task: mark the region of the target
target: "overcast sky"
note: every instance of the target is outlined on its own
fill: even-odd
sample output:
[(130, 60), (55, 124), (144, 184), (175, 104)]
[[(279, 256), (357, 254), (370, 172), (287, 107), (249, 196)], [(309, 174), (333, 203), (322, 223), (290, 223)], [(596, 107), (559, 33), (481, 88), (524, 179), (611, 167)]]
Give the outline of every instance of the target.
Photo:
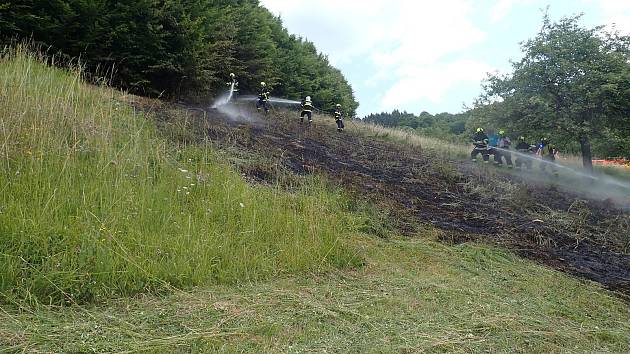
[(396, 109), (405, 110), (418, 114), (424, 110), (434, 114), (441, 112), (461, 113), (464, 104), (469, 105), (480, 92), (480, 84), (488, 72), (509, 72), (510, 60), (518, 60), (521, 56), (519, 42), (534, 36), (540, 28), (543, 9), (549, 4), (552, 20), (584, 12), (582, 23), (587, 26), (603, 25), (616, 23), (618, 29), (630, 34), (630, 0), (436, 0), (432, 1), (416, 0), (261, 0), (261, 4), (282, 18), (289, 32), (314, 42), (318, 49), (328, 55), (332, 64), (340, 69), (351, 84), (360, 103), (359, 115)]

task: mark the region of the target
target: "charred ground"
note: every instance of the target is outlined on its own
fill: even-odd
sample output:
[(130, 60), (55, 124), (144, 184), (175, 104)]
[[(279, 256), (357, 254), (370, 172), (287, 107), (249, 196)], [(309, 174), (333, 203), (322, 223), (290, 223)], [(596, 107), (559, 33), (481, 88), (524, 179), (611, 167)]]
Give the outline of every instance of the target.
[(590, 200), (545, 184), (527, 183), (517, 178), (443, 156), (438, 149), (421, 148), (376, 138), (360, 132), (350, 123), (346, 133), (337, 133), (329, 116), (317, 116), (315, 125), (309, 128), (301, 125), (294, 112), (276, 112), (264, 117), (241, 107), (235, 116), (212, 109), (134, 102), (141, 109), (154, 111), (160, 125), (171, 138), (190, 143), (209, 142), (217, 149), (228, 152), (236, 162), (246, 155), (248, 163), (236, 163), (237, 167), (255, 183), (277, 183), (288, 175), (321, 174), (359, 198), (376, 205), (383, 215), (382, 221), (397, 232), (412, 236), (424, 227), (431, 225), (441, 230), (441, 240), (452, 244), (473, 241), (493, 243), (507, 248), (522, 256), (574, 275), (598, 282), (611, 289), (627, 293), (630, 289), (630, 215), (611, 202)]

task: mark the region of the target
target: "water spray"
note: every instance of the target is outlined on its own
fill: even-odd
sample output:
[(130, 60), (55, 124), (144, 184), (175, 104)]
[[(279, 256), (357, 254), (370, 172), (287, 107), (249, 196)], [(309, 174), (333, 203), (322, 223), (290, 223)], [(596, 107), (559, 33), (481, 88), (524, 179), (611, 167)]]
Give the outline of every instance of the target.
[(232, 100), (233, 95), (235, 91), (235, 87), (236, 83), (233, 81), (230, 85), (229, 91), (225, 94), (221, 96), (216, 100), (212, 106), (212, 108), (217, 108), (221, 106), (226, 105)]
[[(268, 103), (269, 102), (292, 105), (298, 105), (302, 103), (299, 101), (292, 100), (280, 98), (271, 97), (268, 99)], [(246, 96), (242, 96), (237, 99), (239, 101), (255, 101), (259, 99), (257, 96), (252, 95), (248, 95)]]
[[(540, 164), (544, 164), (548, 167), (555, 168), (563, 172), (565, 176), (583, 180), (585, 179), (590, 182), (588, 186), (580, 186), (579, 183), (568, 183), (571, 181), (566, 181), (567, 186), (598, 197), (605, 197), (619, 200), (624, 204), (630, 202), (630, 183), (618, 179), (611, 176), (603, 175), (593, 175), (585, 173), (552, 161), (545, 160), (534, 155), (497, 147), (492, 148), (501, 152), (510, 153), (514, 156), (531, 161), (536, 161)], [(520, 176), (526, 177), (525, 174)]]

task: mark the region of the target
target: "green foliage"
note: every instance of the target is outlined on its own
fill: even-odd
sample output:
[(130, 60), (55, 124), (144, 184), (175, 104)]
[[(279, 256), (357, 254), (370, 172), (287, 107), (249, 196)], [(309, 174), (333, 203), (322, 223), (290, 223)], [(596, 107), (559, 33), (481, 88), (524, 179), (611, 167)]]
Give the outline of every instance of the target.
[(313, 180), (291, 194), (275, 188), (251, 187), (205, 146), (169, 146), (157, 133), (151, 122), (122, 103), (120, 93), (83, 84), (80, 74), (50, 68), (23, 54), (8, 54), (0, 59), (0, 229), (0, 295), (5, 298), (17, 297), (58, 304), (88, 301), (98, 298), (131, 294), (143, 291), (210, 283), (242, 282), (279, 274), (323, 270), (332, 267), (356, 264), (356, 258), (341, 239), (349, 231), (338, 216), (347, 203), (340, 193), (333, 193), (321, 182)]
[(470, 117), (468, 112), (459, 114), (441, 113), (434, 115), (424, 111), (418, 117), (406, 111), (402, 112), (395, 110), (390, 113), (385, 112), (376, 114), (371, 114), (365, 117), (363, 121), (381, 125), (385, 127), (406, 127), (414, 129), (419, 134), (451, 141), (461, 140), (461, 136), (465, 131), (466, 120)]
[(349, 115), (353, 115), (358, 105), (353, 95), (352, 89), (339, 70), (332, 67), (325, 56), (319, 53), (312, 43), (288, 34), (281, 21), (254, 0), (140, 0), (136, 1), (76, 0), (16, 0), (0, 6), (0, 43), (10, 43), (17, 38), (31, 38), (54, 54), (62, 53), (61, 62), (80, 57), (87, 70), (97, 77), (108, 76), (116, 86), (144, 95), (203, 100), (223, 90), (230, 72), (235, 72), (243, 92), (255, 92), (260, 81), (267, 81), (273, 89), (272, 94), (297, 99), (310, 94), (319, 108), (330, 109), (340, 102)]
[(609, 139), (616, 136), (623, 140), (630, 135), (630, 127), (627, 123), (630, 114), (630, 37), (606, 32), (599, 28), (587, 29), (579, 25), (579, 17), (564, 18), (554, 24), (545, 15), (543, 26), (537, 36), (525, 42), (522, 47), (524, 54), (523, 60), (513, 63), (513, 74), (502, 76), (491, 76), (485, 88), (485, 93), (478, 104), (488, 121), (535, 135), (552, 134), (557, 141), (579, 143), (585, 167), (591, 168), (591, 145), (594, 139)]

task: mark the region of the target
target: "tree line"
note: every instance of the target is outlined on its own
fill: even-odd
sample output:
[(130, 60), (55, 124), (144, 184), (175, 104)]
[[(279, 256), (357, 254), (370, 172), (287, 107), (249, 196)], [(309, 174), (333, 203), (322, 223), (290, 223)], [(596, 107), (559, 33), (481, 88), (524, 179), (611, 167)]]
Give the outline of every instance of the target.
[(472, 134), (479, 126), (491, 131), (505, 130), (514, 138), (522, 135), (533, 144), (543, 137), (549, 138), (564, 152), (582, 154), (584, 167), (592, 171), (592, 157), (630, 156), (630, 36), (603, 27), (585, 28), (580, 23), (580, 16), (567, 17), (554, 22), (545, 14), (539, 33), (521, 44), (523, 58), (512, 63), (512, 71), (506, 74), (491, 74), (484, 83), (482, 95), (477, 99), (473, 108), (461, 114), (442, 113), (434, 116), (424, 112), (418, 116), (405, 112), (380, 113), (367, 116), (365, 120), (387, 126), (408, 127), (421, 133), (445, 139), (469, 142)]
[(512, 63), (512, 73), (491, 75), (485, 84), (483, 94), (476, 103), (473, 124), (489, 124), (534, 137), (546, 136), (569, 151), (577, 148), (583, 159), (585, 169), (592, 171), (592, 158), (595, 153), (601, 157), (620, 155), (630, 156), (630, 37), (602, 27), (586, 28), (580, 24), (580, 16), (567, 17), (553, 23), (545, 14), (541, 30), (532, 38), (522, 43), (523, 58)]
[(420, 134), (434, 137), (450, 141), (460, 141), (464, 139), (463, 135), (466, 130), (466, 124), (468, 117), (468, 113), (453, 114), (444, 112), (434, 115), (424, 111), (417, 116), (411, 113), (404, 111), (395, 110), (391, 112), (384, 112), (366, 115), (363, 119), (364, 121), (381, 125), (387, 127), (394, 127), (412, 129)]
[(107, 77), (111, 84), (137, 94), (198, 101), (204, 101), (224, 90), (230, 72), (236, 73), (242, 92), (255, 92), (262, 80), (272, 88), (272, 95), (296, 100), (311, 95), (315, 105), (324, 110), (333, 110), (335, 103), (340, 103), (348, 114), (354, 114), (358, 106), (351, 87), (341, 72), (331, 65), (326, 55), (318, 52), (314, 44), (300, 37), (289, 34), (279, 18), (260, 5), (257, 0), (136, 0), (132, 1), (98, 0), (4, 0), (0, 2), (0, 41), (6, 46), (25, 39), (41, 45), (60, 62), (79, 59), (87, 71), (95, 77)]

